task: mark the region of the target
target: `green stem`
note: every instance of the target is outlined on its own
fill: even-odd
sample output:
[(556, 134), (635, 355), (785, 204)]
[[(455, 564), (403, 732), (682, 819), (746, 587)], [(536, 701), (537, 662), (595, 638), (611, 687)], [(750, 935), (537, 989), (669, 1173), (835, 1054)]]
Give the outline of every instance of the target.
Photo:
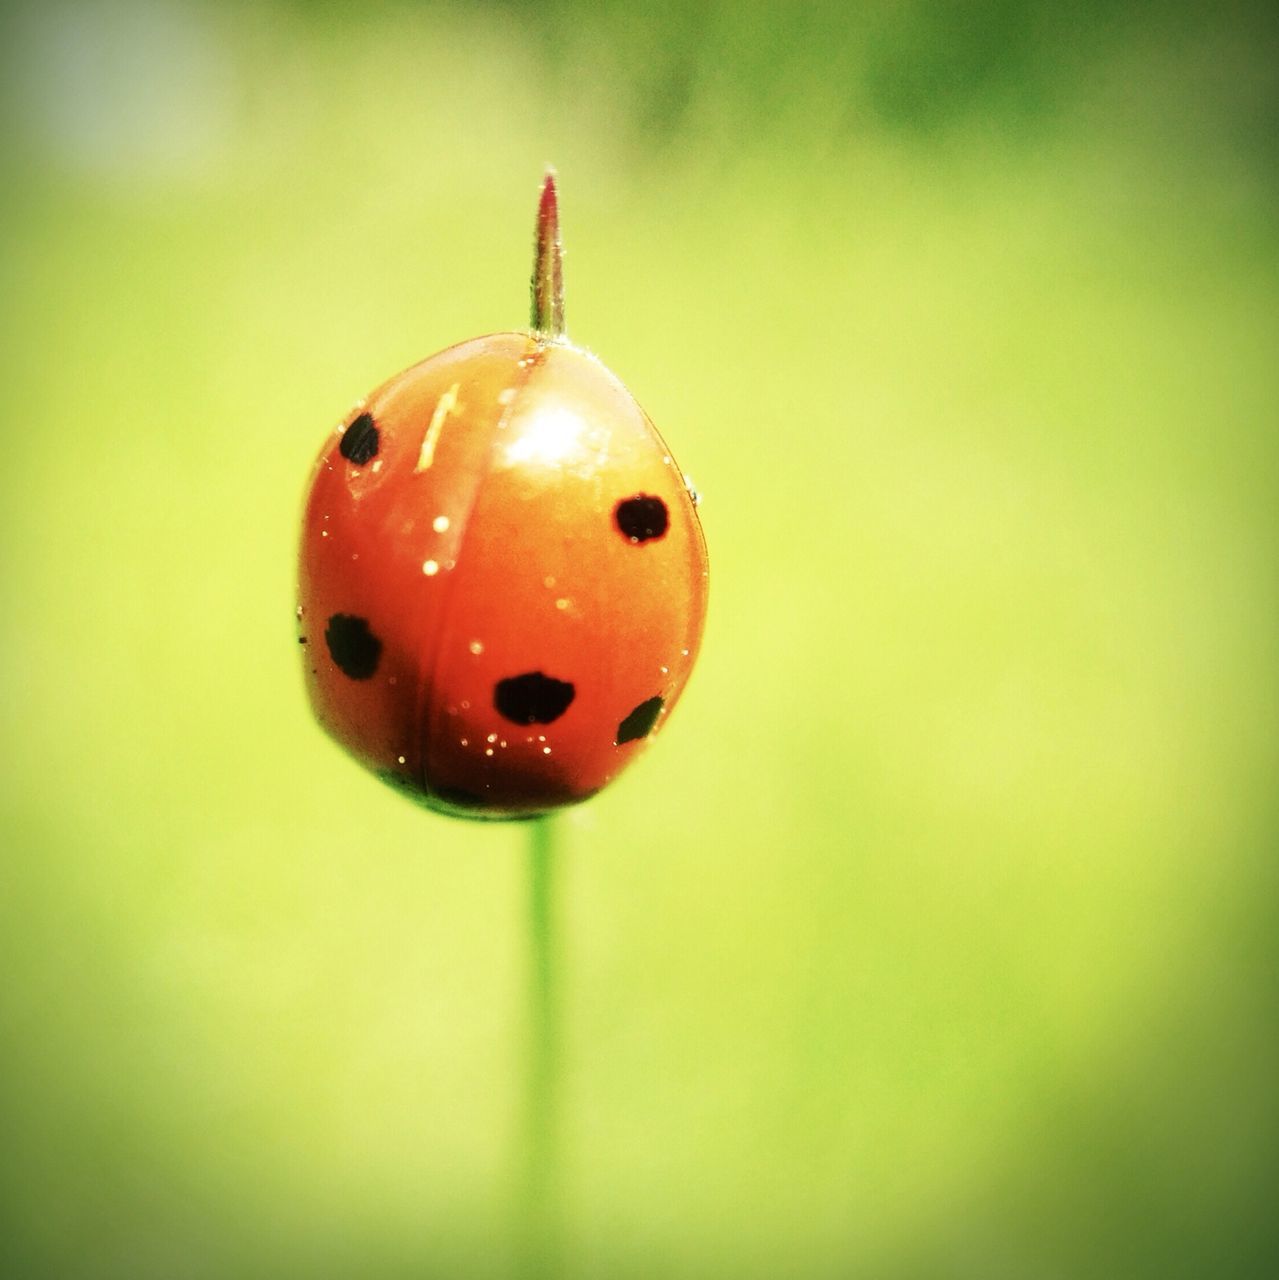
[(558, 1177), (558, 1022), (557, 1017), (555, 923), (553, 897), (555, 850), (554, 819), (546, 815), (529, 823), (529, 1010), (527, 1075), (525, 1083), (526, 1135), (525, 1203), (527, 1237), (525, 1275), (548, 1276), (556, 1274), (559, 1230)]
[(564, 296), (562, 255), (557, 196), (554, 170), (548, 169), (542, 185), (536, 224), (533, 273), (531, 283), (531, 326), (536, 336), (553, 341), (565, 337)]

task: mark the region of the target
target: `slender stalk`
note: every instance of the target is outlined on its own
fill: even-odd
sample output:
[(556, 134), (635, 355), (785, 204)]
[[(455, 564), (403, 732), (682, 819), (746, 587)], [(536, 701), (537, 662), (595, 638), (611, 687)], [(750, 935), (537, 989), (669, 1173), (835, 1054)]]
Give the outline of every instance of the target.
[(526, 1245), (524, 1275), (540, 1277), (556, 1274), (559, 1248), (558, 1065), (559, 1054), (556, 985), (557, 962), (554, 917), (555, 827), (553, 818), (544, 816), (528, 823), (529, 999), (528, 1055), (525, 1091), (526, 1158), (525, 1175)]
[(557, 194), (554, 170), (548, 168), (542, 184), (536, 223), (533, 272), (531, 283), (531, 327), (538, 336), (552, 341), (565, 337), (564, 293), (562, 259), (563, 252), (560, 231)]
[[(558, 1036), (554, 899), (555, 819), (544, 815), (529, 822), (528, 881), (529, 932), (528, 1051), (524, 1101), (525, 1123), (524, 1211), (525, 1240), (523, 1274), (530, 1277), (552, 1277), (558, 1272), (560, 1221), (558, 1131)], [(565, 336), (562, 248), (554, 170), (548, 169), (543, 181), (537, 215), (531, 293), (531, 324), (538, 339), (556, 342)]]

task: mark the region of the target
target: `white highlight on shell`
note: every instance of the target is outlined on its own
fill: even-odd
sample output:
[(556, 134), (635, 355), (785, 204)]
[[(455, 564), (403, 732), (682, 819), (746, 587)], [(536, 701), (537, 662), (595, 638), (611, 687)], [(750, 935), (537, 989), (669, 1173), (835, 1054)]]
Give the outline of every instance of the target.
[(433, 463), (434, 453), (447, 418), (461, 411), (458, 402), (458, 393), (461, 383), (455, 383), (439, 398), (421, 445), (419, 457), (415, 467), (415, 473), (428, 469)]
[(504, 459), (508, 466), (535, 465), (547, 467), (560, 467), (572, 456), (580, 453), (587, 425), (578, 414), (562, 406), (545, 406), (525, 422), (518, 436), (505, 448)]
[(423, 563), (422, 570), (426, 576), (435, 576), (439, 571), (439, 565), (434, 559), (428, 559)]
[(450, 526), (450, 521), (448, 516), (444, 515), (438, 515), (433, 521), (432, 526), (434, 531), (441, 534), (447, 531)]
[(468, 646), (469, 651), (472, 655), (477, 656), (482, 655), (484, 646), (478, 639), (470, 642)]

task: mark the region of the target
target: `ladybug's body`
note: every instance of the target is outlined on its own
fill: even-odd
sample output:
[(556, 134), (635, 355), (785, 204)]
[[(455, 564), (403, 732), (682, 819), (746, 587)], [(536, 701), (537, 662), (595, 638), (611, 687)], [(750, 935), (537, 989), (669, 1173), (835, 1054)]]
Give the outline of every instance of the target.
[(307, 503), (300, 557), (300, 632), (312, 705), (327, 730), (381, 777), (446, 812), (481, 818), (528, 817), (584, 799), (616, 776), (668, 714), (686, 682), (699, 646), (706, 601), (706, 553), (693, 498), (668, 450), (626, 388), (593, 357), (563, 341), (536, 334), (501, 333), (460, 344), (398, 375), (356, 408), (318, 458)]

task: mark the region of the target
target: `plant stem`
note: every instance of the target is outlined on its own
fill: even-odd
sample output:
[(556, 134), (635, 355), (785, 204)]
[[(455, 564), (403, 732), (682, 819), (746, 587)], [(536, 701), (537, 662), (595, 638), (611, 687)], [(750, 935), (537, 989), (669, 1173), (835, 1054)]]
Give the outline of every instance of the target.
[(526, 1137), (525, 1197), (526, 1228), (525, 1275), (550, 1276), (557, 1272), (559, 1224), (558, 1181), (558, 1031), (555, 983), (556, 965), (553, 898), (555, 849), (554, 819), (546, 815), (529, 822), (529, 1010), (527, 1075), (525, 1083)]
[(554, 170), (548, 168), (542, 184), (536, 223), (533, 273), (531, 283), (531, 326), (536, 336), (553, 341), (565, 337), (564, 296), (562, 254), (557, 195)]
[[(559, 1249), (558, 1044), (554, 900), (555, 827), (553, 818), (546, 814), (528, 823), (529, 1007), (527, 1076), (525, 1083), (525, 1240), (524, 1274), (531, 1277), (549, 1277), (557, 1274)], [(543, 180), (537, 215), (531, 294), (531, 322), (535, 335), (545, 341), (557, 341), (565, 336), (562, 254), (555, 175), (549, 168)]]

